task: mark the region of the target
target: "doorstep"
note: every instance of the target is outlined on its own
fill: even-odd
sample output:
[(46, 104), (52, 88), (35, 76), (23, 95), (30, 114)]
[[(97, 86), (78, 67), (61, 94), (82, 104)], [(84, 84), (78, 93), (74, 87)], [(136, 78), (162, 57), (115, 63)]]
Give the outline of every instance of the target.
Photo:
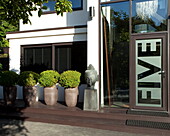
[[(53, 106), (49, 106), (45, 105), (43, 101), (40, 101), (33, 105), (29, 107), (24, 107), (24, 102), (21, 100), (17, 100), (16, 103), (15, 107), (7, 107), (3, 106), (3, 102), (1, 102), (0, 109), (0, 117), (5, 118), (11, 118), (24, 120), (31, 121), (58, 124), (87, 127), (108, 130), (126, 132), (137, 133), (153, 135), (165, 135), (169, 136), (170, 132), (170, 130), (168, 129), (160, 128), (156, 128), (158, 127), (152, 128), (152, 124), (156, 124), (153, 122), (161, 122), (157, 124), (159, 125), (162, 121), (164, 125), (165, 125), (169, 127), (169, 126), (170, 125), (166, 123), (170, 123), (170, 117), (154, 116), (147, 115), (131, 114), (128, 113), (128, 109), (103, 108), (99, 111), (83, 111), (82, 106), (83, 108), (83, 103), (79, 103), (77, 107), (73, 107), (73, 108), (68, 107), (63, 103), (57, 103), (57, 104)], [(149, 121), (148, 125), (149, 124), (151, 124), (151, 127), (147, 127), (147, 125), (134, 125), (135, 123), (138, 124), (142, 124), (140, 123), (146, 124), (147, 122), (145, 121)]]

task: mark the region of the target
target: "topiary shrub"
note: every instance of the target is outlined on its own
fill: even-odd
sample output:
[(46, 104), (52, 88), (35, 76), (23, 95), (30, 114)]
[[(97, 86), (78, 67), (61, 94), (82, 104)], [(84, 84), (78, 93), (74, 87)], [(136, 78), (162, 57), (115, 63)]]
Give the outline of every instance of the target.
[(81, 73), (77, 71), (68, 70), (68, 71), (63, 72), (60, 76), (59, 83), (62, 87), (67, 88), (72, 88), (79, 87), (77, 86), (81, 83), (80, 82)]
[(39, 78), (39, 74), (36, 73), (32, 71), (26, 71), (22, 72), (19, 76), (18, 85), (23, 86), (35, 86), (37, 83)]
[(17, 84), (18, 79), (19, 75), (16, 73), (12, 71), (2, 71), (2, 73), (0, 75), (0, 85), (5, 86), (13, 86)]
[(44, 71), (40, 73), (40, 77), (38, 81), (39, 82), (41, 86), (46, 87), (52, 87), (53, 86), (58, 82), (60, 75), (57, 71), (51, 70), (48, 70)]

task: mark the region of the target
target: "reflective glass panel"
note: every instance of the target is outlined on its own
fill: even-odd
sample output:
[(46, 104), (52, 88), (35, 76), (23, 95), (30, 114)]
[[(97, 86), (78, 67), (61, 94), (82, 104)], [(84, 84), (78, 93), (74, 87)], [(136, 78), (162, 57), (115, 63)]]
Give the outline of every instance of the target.
[(135, 33), (144, 33), (160, 31), (165, 31), (167, 30), (167, 26), (168, 10), (168, 0), (133, 0), (132, 3), (132, 32)]
[(33, 48), (24, 48), (24, 52), (22, 60), (23, 61), (21, 65), (21, 71), (29, 71), (27, 70), (33, 71), (39, 73), (43, 71), (48, 69), (52, 69), (52, 48), (50, 47), (37, 47)]
[[(114, 107), (129, 107), (129, 1), (125, 1), (127, 2), (114, 3), (110, 4), (102, 4), (102, 12), (101, 10), (102, 15), (103, 33), (102, 32), (103, 38), (103, 60), (104, 92), (104, 99), (105, 105), (109, 105), (108, 101), (110, 98), (111, 104)], [(106, 73), (108, 73), (109, 71), (109, 78)], [(108, 81), (109, 83), (110, 86), (108, 86)], [(110, 87), (110, 92), (108, 91), (109, 89)], [(108, 66), (107, 68), (107, 64), (108, 62)]]
[[(72, 6), (73, 10), (78, 9), (82, 9), (83, 4), (83, 0), (68, 0), (72, 2)], [(45, 10), (43, 10), (43, 12), (54, 11), (55, 11), (55, 8), (54, 8), (56, 1), (51, 0), (53, 1), (51, 1), (49, 0), (48, 3), (44, 3), (43, 6), (47, 6), (47, 9)]]

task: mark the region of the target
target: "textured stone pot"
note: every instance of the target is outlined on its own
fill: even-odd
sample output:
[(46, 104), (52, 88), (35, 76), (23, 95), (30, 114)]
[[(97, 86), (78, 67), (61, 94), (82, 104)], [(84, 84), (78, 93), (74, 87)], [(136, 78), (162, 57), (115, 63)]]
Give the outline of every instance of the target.
[(58, 99), (58, 89), (55, 87), (45, 87), (44, 90), (44, 100), (47, 105), (55, 105)]
[(4, 86), (3, 89), (4, 100), (6, 105), (15, 105), (16, 96), (17, 94), (17, 87), (15, 86)]
[(69, 88), (65, 89), (65, 101), (67, 106), (70, 107), (75, 107), (77, 103), (78, 92), (78, 88), (77, 87), (75, 88)]
[(37, 89), (34, 85), (33, 87), (29, 86), (30, 87), (26, 86), (24, 87), (23, 88), (23, 98), (26, 106), (28, 106), (33, 105), (36, 101), (37, 93)]

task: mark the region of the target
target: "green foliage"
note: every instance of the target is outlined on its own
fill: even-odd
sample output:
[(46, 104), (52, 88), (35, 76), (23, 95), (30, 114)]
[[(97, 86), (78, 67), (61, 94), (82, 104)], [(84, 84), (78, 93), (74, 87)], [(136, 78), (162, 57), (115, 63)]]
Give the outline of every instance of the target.
[(3, 66), (0, 62), (0, 70), (4, 69), (3, 68)]
[(18, 24), (13, 25), (7, 22), (8, 21), (0, 20), (0, 47), (9, 47), (9, 43), (7, 39), (6, 38), (6, 32), (10, 32), (18, 30)]
[[(30, 23), (31, 25), (31, 21), (29, 19), (30, 16), (34, 16), (32, 15), (32, 11), (38, 11), (38, 16), (40, 17), (42, 14), (42, 9), (47, 9), (47, 7), (46, 6), (42, 6), (44, 2), (45, 3), (46, 3), (50, 0), (0, 0), (0, 47), (9, 47), (9, 43), (7, 39), (6, 38), (6, 32), (16, 31), (18, 28), (19, 20), (22, 20), (24, 24)], [(56, 1), (56, 3), (55, 7), (57, 15), (61, 14), (63, 17), (63, 13), (66, 12), (72, 12), (72, 5), (70, 1), (66, 0), (54, 0), (52, 1)]]
[[(19, 21), (18, 20), (22, 19), (24, 24), (28, 23), (29, 22), (31, 23), (29, 19), (29, 16), (32, 16), (32, 11), (38, 11), (38, 15), (41, 16), (42, 12), (42, 8), (43, 9), (47, 8), (41, 5), (44, 3), (46, 3), (49, 1), (47, 0), (1, 0), (0, 3), (0, 21), (3, 20), (5, 20), (13, 24), (14, 24)], [(63, 12), (70, 12), (71, 10), (71, 2), (70, 2), (67, 0), (52, 0), (57, 2), (55, 6), (57, 13), (63, 15)]]
[[(24, 24), (30, 23), (31, 25), (31, 21), (29, 19), (30, 16), (34, 16), (32, 15), (32, 11), (38, 11), (38, 16), (40, 17), (42, 14), (42, 10), (47, 8), (46, 6), (42, 6), (44, 2), (45, 3), (46, 3), (50, 0), (0, 0), (0, 47), (9, 47), (9, 43), (7, 39), (5, 39), (6, 37), (6, 32), (16, 31), (18, 28), (19, 19), (20, 20), (22, 20)], [(68, 0), (54, 0), (52, 1), (56, 1), (56, 3), (55, 7), (57, 15), (61, 14), (63, 17), (63, 13), (66, 12), (72, 12), (72, 5), (70, 1)]]
[(60, 75), (60, 77), (59, 82), (62, 87), (68, 88), (72, 88), (79, 87), (77, 86), (81, 83), (80, 82), (81, 73), (76, 71), (69, 70), (64, 72)]
[(19, 75), (16, 73), (12, 71), (3, 71), (0, 76), (0, 85), (5, 86), (12, 86), (17, 84), (18, 79)]
[(60, 75), (57, 71), (51, 70), (48, 70), (44, 71), (40, 73), (40, 77), (38, 81), (39, 81), (40, 85), (44, 87), (51, 87), (57, 83), (59, 79)]
[(37, 83), (39, 78), (39, 74), (36, 73), (31, 71), (26, 71), (22, 72), (19, 76), (18, 85), (23, 86), (35, 86)]
[(63, 13), (66, 12), (72, 12), (72, 3), (70, 1), (66, 0), (57, 0), (55, 7), (55, 8), (57, 15), (61, 14), (62, 17), (63, 15)]

